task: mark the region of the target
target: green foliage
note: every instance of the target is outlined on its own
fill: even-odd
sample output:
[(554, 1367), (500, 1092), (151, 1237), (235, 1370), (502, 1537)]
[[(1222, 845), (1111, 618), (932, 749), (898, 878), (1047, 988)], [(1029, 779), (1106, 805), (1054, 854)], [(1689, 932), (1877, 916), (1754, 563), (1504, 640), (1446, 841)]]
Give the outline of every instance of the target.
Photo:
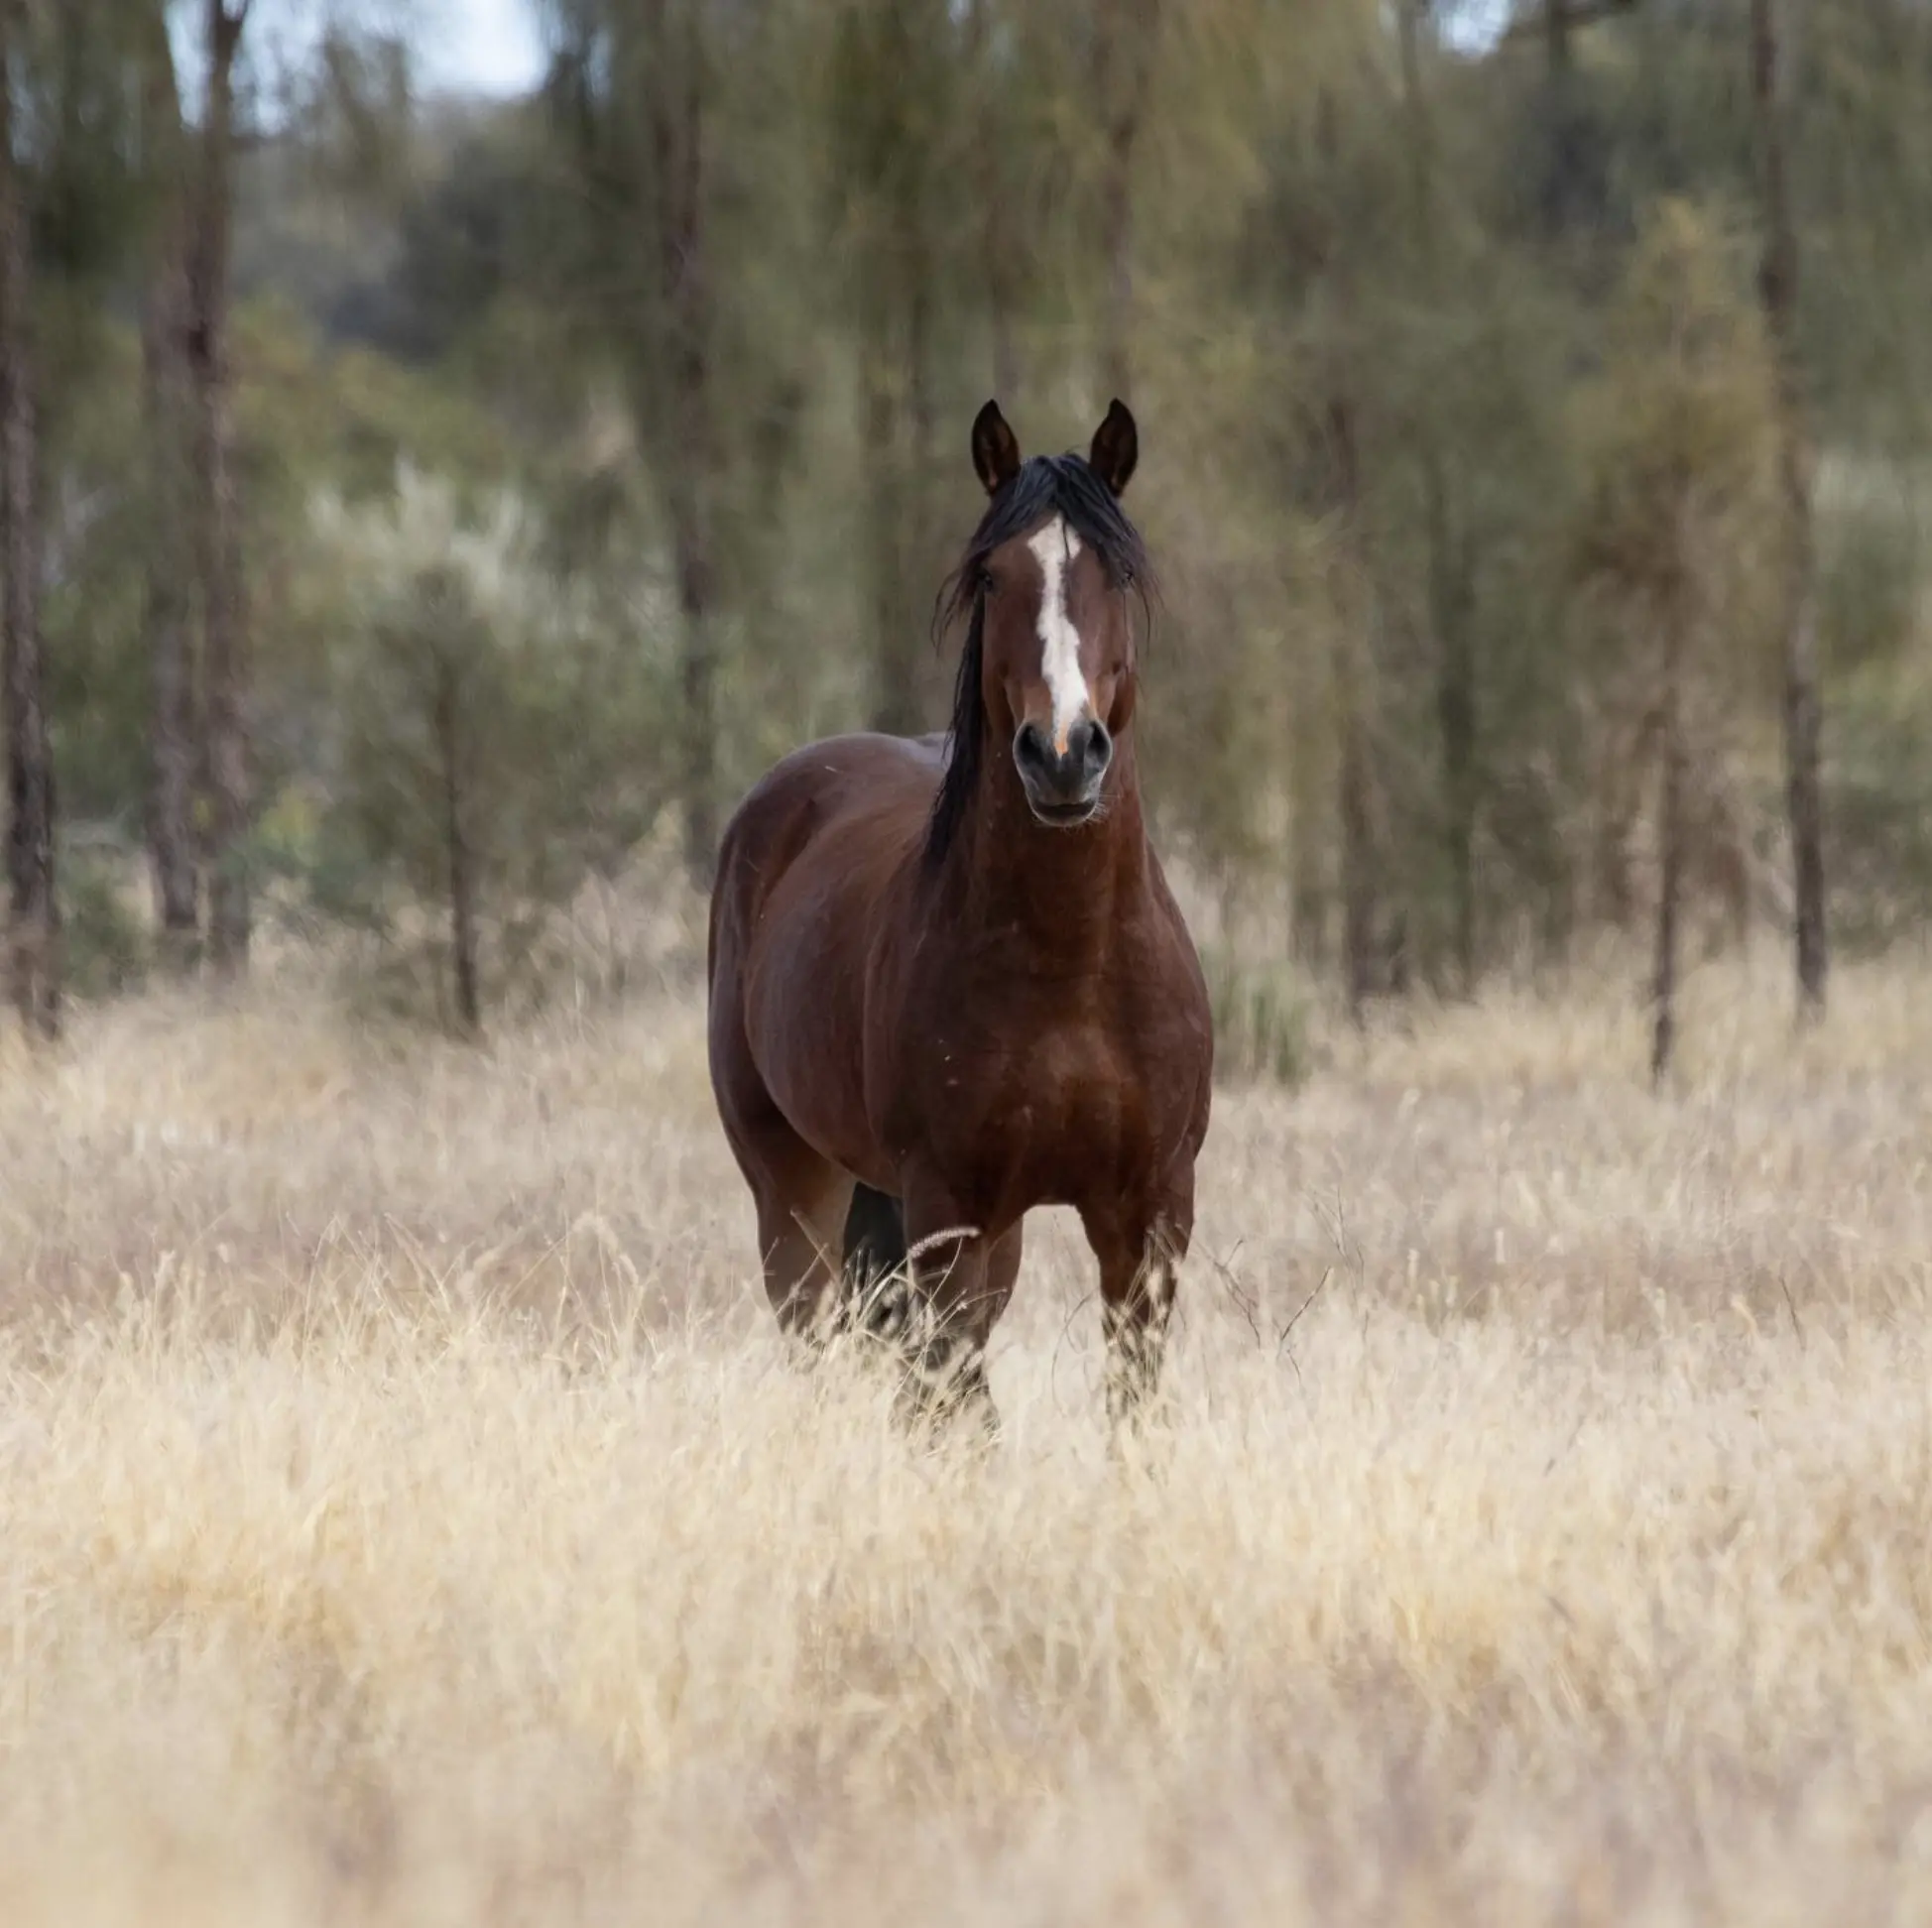
[(486, 979), (494, 994), (531, 989), (528, 968), (549, 919), (589, 873), (611, 873), (649, 827), (664, 797), (661, 771), (669, 746), (654, 739), (653, 722), (669, 712), (661, 670), (586, 583), (559, 584), (542, 569), (530, 511), (506, 493), (466, 505), (448, 483), (403, 468), (393, 502), (356, 509), (324, 501), (318, 530), (354, 587), (354, 620), (330, 654), (331, 774), (307, 858), (311, 907), (412, 955), (445, 955), (455, 837), (473, 869)]
[(1721, 561), (1709, 552), (1721, 525), (1769, 513), (1775, 414), (1771, 364), (1758, 311), (1745, 293), (1722, 236), (1699, 211), (1681, 201), (1664, 201), (1648, 215), (1611, 314), (1604, 373), (1579, 391), (1577, 439), (1591, 484), (1578, 533), (1578, 560), (1585, 579), (1632, 601), (1646, 613), (1700, 595), (1698, 578)]
[[(1091, 429), (1118, 301), (1146, 457), (1131, 500), (1163, 575), (1138, 730), (1158, 824), (1244, 912), (1245, 946), (1215, 966), (1230, 1067), (1259, 1076), (1298, 1061), (1296, 1004), (1268, 907), (1293, 898), (1297, 942), (1317, 958), (1338, 920), (1337, 663), (1356, 665), (1372, 751), (1371, 841), (1382, 915), (1422, 984), (1450, 982), (1458, 911), (1448, 718), (1463, 701), (1479, 964), (1630, 916), (1625, 851), (1642, 853), (1661, 622), (1681, 622), (1699, 772), (1760, 849), (1778, 841), (1775, 598), (1784, 526), (1771, 458), (1772, 370), (1757, 310), (1756, 154), (1739, 0), (1634, 8), (1579, 30), (1561, 71), (1533, 36), (1480, 55), (1442, 30), (1481, 11), (1440, 0), (1409, 18), (1366, 0), (1228, 0), (1098, 10), (1088, 0), (556, 1), (540, 9), (553, 62), (540, 97), (499, 105), (420, 99), (404, 43), (338, 28), (256, 115), (239, 182), (235, 358), (261, 818), (252, 851), (317, 928), (355, 933), (426, 999), (448, 919), (436, 693), (457, 692), (495, 995), (535, 963), (581, 879), (614, 871), (661, 810), (683, 705), (675, 602), (680, 527), (705, 526), (723, 799), (798, 741), (867, 721), (891, 666), (925, 726), (941, 720), (951, 663), (926, 645), (932, 594), (981, 505), (964, 453), (970, 415), (995, 387), (1028, 448), (1075, 446)], [(1925, 629), (1932, 200), (1932, 11), (1907, 0), (1809, 9), (1790, 76), (1804, 389), (1819, 449), (1819, 610), (1843, 921), (1880, 941), (1922, 914), (1912, 739)], [(24, 92), (34, 137), (50, 692), (68, 814), (131, 840), (146, 808), (148, 513), (137, 307), (158, 206), (158, 153), (138, 108), (155, 16), (142, 0), (42, 8)], [(1124, 281), (1103, 246), (1116, 139), (1108, 39), (1153, 21), (1152, 85), (1127, 164), (1131, 219)], [(1359, 522), (1342, 540), (1333, 402), (1351, 388)], [(696, 439), (674, 403), (701, 349), (710, 412)], [(696, 208), (695, 284), (665, 239)], [(679, 172), (691, 115), (702, 167)]]
[(103, 1000), (135, 991), (145, 982), (153, 964), (153, 941), (148, 926), (130, 904), (133, 864), (127, 851), (68, 848), (61, 853), (63, 982), (71, 995), (84, 1000)]
[(1203, 959), (1214, 1025), (1217, 1078), (1237, 1082), (1269, 1082), (1285, 1086), (1299, 1085), (1311, 1070), (1311, 1024), (1314, 1005), (1306, 984), (1292, 967), (1278, 963), (1245, 962), (1224, 946), (1210, 949)]
[(1926, 553), (1921, 481), (1913, 472), (1898, 473), (1893, 465), (1878, 459), (1856, 472), (1844, 461), (1829, 465), (1818, 481), (1821, 645), (1828, 667), (1845, 678), (1895, 663), (1908, 654), (1915, 639)]
[[(1575, 443), (1586, 483), (1572, 537), (1573, 564), (1581, 593), (1580, 632), (1589, 642), (1601, 715), (1626, 748), (1611, 755), (1613, 782), (1626, 782), (1631, 747), (1650, 743), (1668, 678), (1713, 691), (1756, 688), (1767, 706), (1772, 695), (1778, 570), (1766, 565), (1781, 542), (1782, 506), (1776, 487), (1776, 382), (1759, 311), (1747, 294), (1735, 252), (1720, 227), (1685, 202), (1663, 201), (1648, 213), (1610, 311), (1604, 369), (1574, 396)], [(1735, 704), (1721, 697), (1704, 707), (1728, 715)]]
[(1843, 942), (1870, 953), (1924, 932), (1932, 921), (1932, 764), (1924, 754), (1932, 711), (1922, 684), (1901, 704), (1898, 689), (1870, 675), (1849, 687), (1835, 715), (1827, 779), (1826, 811), (1834, 889), (1832, 904), (1834, 931)]

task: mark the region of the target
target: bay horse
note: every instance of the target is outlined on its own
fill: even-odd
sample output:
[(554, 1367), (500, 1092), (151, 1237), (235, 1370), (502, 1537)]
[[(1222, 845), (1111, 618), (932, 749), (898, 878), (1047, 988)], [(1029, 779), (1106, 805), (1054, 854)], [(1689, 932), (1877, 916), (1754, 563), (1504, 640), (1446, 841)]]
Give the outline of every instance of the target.
[(1208, 1130), (1213, 1039), (1202, 966), (1147, 834), (1133, 736), (1140, 675), (1130, 600), (1152, 584), (1143, 542), (1119, 504), (1139, 457), (1135, 418), (1114, 400), (1086, 454), (1026, 458), (994, 401), (974, 421), (971, 456), (990, 503), (941, 596), (946, 617), (968, 619), (948, 732), (914, 739), (863, 732), (815, 742), (782, 759), (741, 801), (722, 837), (708, 935), (708, 1063), (723, 1128), (755, 1203), (766, 1289), (783, 1328), (817, 1342), (852, 1311), (878, 1274), (896, 1277), (901, 1296), (876, 1296), (908, 1367), (906, 1398), (928, 1414), (971, 1411), (997, 1429), (983, 1352), (1016, 1284), (1025, 1213), (1042, 1205), (1072, 1206), (1098, 1263), (1107, 1352), (1107, 1411), (1116, 1426), (1140, 1411), (1157, 1384), (1178, 1267), (1192, 1236), (1196, 1160)]

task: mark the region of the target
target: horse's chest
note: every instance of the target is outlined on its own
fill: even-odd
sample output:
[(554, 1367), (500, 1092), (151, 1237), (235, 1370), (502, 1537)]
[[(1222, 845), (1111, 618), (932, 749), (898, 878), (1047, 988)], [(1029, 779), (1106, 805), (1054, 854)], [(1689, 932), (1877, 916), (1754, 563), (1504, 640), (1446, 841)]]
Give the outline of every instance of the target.
[(1045, 1030), (1022, 1042), (1005, 1042), (941, 1072), (935, 1121), (940, 1139), (950, 1142), (958, 1163), (977, 1175), (977, 1188), (1013, 1201), (1078, 1203), (1096, 1189), (1106, 1189), (1147, 1159), (1150, 1142), (1147, 1088), (1131, 1052), (1102, 1025), (1076, 1024)]

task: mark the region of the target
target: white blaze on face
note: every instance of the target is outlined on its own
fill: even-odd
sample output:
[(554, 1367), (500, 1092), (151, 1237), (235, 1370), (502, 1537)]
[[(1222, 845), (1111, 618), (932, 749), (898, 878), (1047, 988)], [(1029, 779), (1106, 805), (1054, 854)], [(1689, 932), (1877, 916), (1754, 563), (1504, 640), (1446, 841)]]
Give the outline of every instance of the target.
[(1065, 754), (1070, 732), (1089, 705), (1089, 691), (1080, 666), (1080, 638), (1068, 612), (1069, 571), (1082, 546), (1078, 538), (1058, 516), (1029, 539), (1027, 545), (1039, 564), (1043, 578), (1036, 625), (1042, 651), (1042, 671), (1052, 702), (1052, 738), (1055, 754)]

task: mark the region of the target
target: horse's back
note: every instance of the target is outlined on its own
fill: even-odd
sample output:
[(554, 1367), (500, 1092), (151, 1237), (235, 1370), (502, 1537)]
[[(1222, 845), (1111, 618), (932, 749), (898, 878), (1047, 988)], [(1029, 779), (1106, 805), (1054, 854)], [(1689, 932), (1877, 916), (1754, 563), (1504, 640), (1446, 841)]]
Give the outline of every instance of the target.
[(747, 792), (728, 821), (724, 835), (725, 846), (777, 818), (807, 808), (823, 815), (853, 810), (870, 812), (922, 793), (929, 803), (944, 766), (944, 738), (937, 736), (906, 738), (872, 732), (856, 732), (812, 742), (781, 758)]

